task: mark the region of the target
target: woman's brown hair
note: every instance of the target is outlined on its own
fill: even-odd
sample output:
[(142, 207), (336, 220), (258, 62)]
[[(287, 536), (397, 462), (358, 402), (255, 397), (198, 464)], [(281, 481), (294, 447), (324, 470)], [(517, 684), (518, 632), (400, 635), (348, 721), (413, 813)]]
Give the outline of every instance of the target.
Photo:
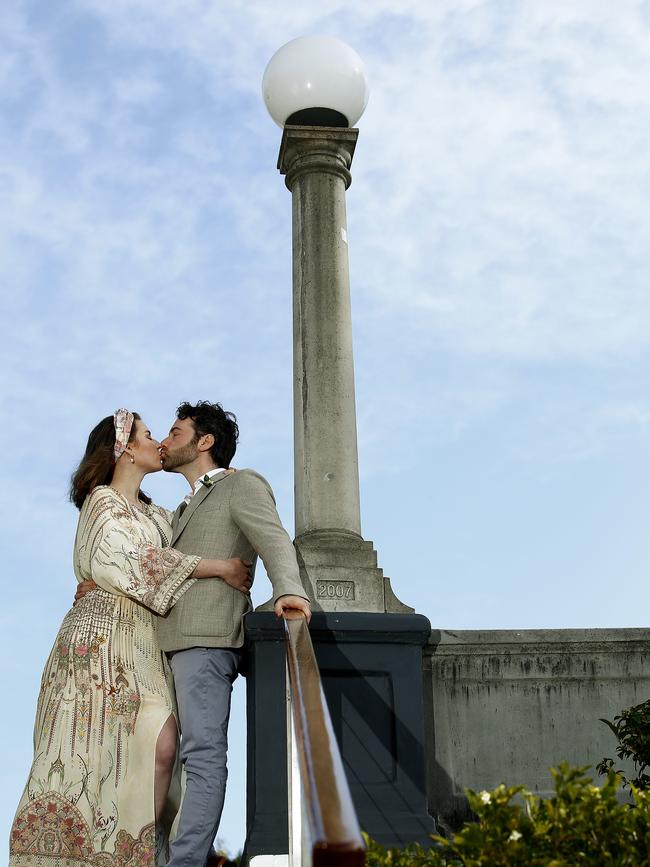
[[(78, 467), (71, 477), (70, 499), (80, 510), (86, 498), (97, 486), (110, 484), (115, 468), (114, 448), (115, 444), (115, 428), (114, 419), (112, 415), (101, 420), (90, 433), (85, 453)], [(139, 490), (139, 499), (147, 504), (151, 503), (151, 498)], [(129, 444), (135, 440), (136, 432), (136, 426), (134, 422), (129, 438)], [(139, 414), (133, 413), (134, 421), (141, 419)]]

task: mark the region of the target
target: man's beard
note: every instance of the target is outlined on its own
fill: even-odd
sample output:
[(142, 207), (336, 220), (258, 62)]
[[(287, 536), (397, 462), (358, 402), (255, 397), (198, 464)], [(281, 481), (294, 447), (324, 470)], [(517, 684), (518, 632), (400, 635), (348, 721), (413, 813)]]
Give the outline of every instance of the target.
[(197, 442), (193, 442), (173, 450), (172, 452), (166, 452), (163, 458), (162, 467), (164, 471), (172, 472), (194, 461), (198, 455)]

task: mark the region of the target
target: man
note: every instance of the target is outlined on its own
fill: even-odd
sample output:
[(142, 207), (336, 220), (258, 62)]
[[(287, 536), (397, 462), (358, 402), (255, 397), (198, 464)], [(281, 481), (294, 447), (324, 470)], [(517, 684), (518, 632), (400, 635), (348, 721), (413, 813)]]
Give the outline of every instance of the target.
[[(207, 579), (193, 584), (165, 618), (160, 618), (158, 633), (162, 649), (167, 652), (174, 677), (182, 741), (180, 755), (186, 771), (186, 787), (176, 838), (172, 844), (168, 867), (203, 867), (216, 834), (225, 799), (227, 731), (232, 684), (240, 668), (244, 638), (243, 615), (251, 609), (250, 597), (218, 579)], [(219, 559), (238, 557), (251, 564), (252, 575), (258, 554), (262, 559), (273, 588), (276, 615), (292, 609), (303, 611), (309, 620), (312, 612), (300, 582), (295, 550), (279, 519), (270, 485), (257, 473), (249, 469), (226, 473), (236, 449), (238, 430), (235, 417), (217, 404), (201, 401), (194, 405), (182, 403), (167, 438), (160, 444), (163, 470), (184, 474), (192, 491), (174, 513), (172, 546), (181, 552)]]

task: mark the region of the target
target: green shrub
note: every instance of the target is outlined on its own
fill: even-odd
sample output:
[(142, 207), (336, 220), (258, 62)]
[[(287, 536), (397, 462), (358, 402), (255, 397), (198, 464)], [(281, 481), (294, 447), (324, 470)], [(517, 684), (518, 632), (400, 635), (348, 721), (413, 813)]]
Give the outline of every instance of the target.
[(468, 823), (450, 840), (434, 836), (435, 847), (428, 850), (414, 844), (403, 850), (387, 850), (368, 838), (367, 867), (502, 867), (576, 867), (580, 865), (597, 865), (601, 867), (643, 867), (650, 864), (650, 793), (632, 788), (634, 805), (619, 803), (617, 793), (620, 783), (618, 776), (610, 770), (603, 786), (597, 788), (585, 773), (588, 768), (572, 768), (564, 764), (552, 771), (555, 796), (542, 800), (520, 786), (510, 787), (502, 785), (490, 792), (466, 791), (469, 803), (477, 818), (476, 822)]
[[(638, 789), (650, 789), (650, 775), (644, 772), (650, 765), (650, 700), (623, 710), (619, 716), (615, 716), (613, 722), (601, 719), (613, 732), (619, 742), (616, 753), (620, 759), (632, 759), (636, 772), (636, 777), (630, 781), (620, 769), (618, 772), (622, 780), (623, 786), (633, 785)], [(599, 773), (604, 774), (613, 768), (614, 762), (611, 758), (605, 758), (596, 766)]]

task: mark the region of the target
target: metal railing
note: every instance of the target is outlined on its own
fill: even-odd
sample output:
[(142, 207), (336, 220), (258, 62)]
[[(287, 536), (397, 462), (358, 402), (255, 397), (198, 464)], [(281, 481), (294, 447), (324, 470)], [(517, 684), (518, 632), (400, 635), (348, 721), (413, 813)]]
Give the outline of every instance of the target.
[(338, 744), (334, 733), (306, 620), (301, 612), (284, 616), (284, 623), (287, 657), (287, 748), (289, 783), (289, 867), (360, 867), (364, 864), (365, 848), (348, 785)]

